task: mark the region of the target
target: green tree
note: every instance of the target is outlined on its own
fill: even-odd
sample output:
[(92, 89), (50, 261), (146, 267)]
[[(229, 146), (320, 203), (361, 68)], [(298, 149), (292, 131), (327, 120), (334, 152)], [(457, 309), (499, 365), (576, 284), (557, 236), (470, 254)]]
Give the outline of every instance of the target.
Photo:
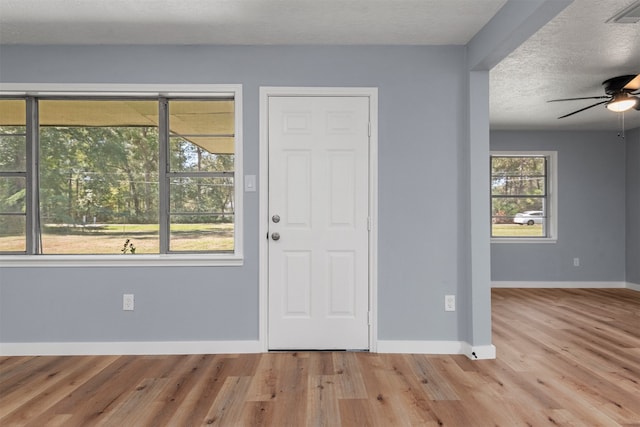
[(94, 217), (101, 222), (117, 222), (122, 221), (143, 223), (157, 220), (157, 169), (158, 155), (157, 130), (152, 128), (91, 127), (40, 127), (40, 161), (41, 199), (43, 215), (50, 221), (58, 223), (77, 223)]

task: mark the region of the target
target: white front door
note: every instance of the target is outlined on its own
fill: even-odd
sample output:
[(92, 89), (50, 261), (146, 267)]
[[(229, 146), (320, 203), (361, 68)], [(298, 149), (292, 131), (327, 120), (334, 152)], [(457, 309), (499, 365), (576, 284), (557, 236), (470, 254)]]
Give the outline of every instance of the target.
[(368, 249), (369, 193), (369, 97), (290, 97), (270, 96), (268, 107), (269, 203), (268, 264), (268, 349), (369, 349), (368, 309), (369, 305)]

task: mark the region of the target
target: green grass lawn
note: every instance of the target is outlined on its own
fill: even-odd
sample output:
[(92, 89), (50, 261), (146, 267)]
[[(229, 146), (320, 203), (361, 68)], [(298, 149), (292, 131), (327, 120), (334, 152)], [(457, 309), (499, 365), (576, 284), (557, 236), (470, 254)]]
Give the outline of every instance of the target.
[[(43, 232), (43, 254), (120, 254), (126, 239), (130, 239), (136, 248), (136, 254), (157, 254), (159, 249), (158, 224), (110, 224), (103, 225), (80, 227), (53, 225), (45, 225)], [(234, 251), (233, 223), (223, 224), (171, 224), (171, 251)], [(492, 237), (544, 237), (541, 223), (532, 226), (515, 224), (492, 224)], [(0, 251), (25, 251), (25, 245), (23, 236), (0, 236)]]
[(511, 224), (492, 224), (492, 237), (544, 237), (543, 231), (542, 224), (535, 224), (531, 226), (527, 225)]
[[(108, 224), (106, 225), (73, 226), (47, 225), (43, 227), (42, 241), (44, 254), (120, 254), (126, 239), (130, 239), (136, 249), (136, 254), (159, 254), (159, 236), (157, 224)], [(221, 224), (171, 224), (170, 247), (171, 251), (233, 251), (234, 245), (233, 223)], [(0, 251), (25, 251), (24, 236), (2, 236), (0, 240)]]

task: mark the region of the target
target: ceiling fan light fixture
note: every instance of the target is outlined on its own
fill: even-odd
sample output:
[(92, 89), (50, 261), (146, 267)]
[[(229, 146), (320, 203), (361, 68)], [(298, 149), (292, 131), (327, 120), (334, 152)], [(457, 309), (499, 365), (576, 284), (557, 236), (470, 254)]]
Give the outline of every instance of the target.
[(617, 94), (613, 96), (612, 100), (606, 103), (606, 108), (611, 111), (616, 112), (624, 112), (634, 107), (638, 101), (638, 99), (629, 95), (629, 94), (623, 92)]

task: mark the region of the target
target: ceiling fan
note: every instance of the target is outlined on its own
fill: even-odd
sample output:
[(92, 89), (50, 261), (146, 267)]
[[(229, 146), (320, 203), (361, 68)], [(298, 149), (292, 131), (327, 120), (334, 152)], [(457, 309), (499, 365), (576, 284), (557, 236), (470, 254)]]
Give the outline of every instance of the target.
[(636, 75), (626, 75), (615, 77), (605, 80), (602, 84), (607, 95), (602, 96), (571, 98), (550, 100), (549, 102), (567, 101), (593, 99), (604, 99), (604, 100), (572, 112), (557, 118), (560, 119), (573, 115), (599, 105), (606, 104), (606, 108), (615, 112), (623, 112), (631, 109), (640, 110), (640, 98), (634, 95), (640, 94), (640, 74)]

